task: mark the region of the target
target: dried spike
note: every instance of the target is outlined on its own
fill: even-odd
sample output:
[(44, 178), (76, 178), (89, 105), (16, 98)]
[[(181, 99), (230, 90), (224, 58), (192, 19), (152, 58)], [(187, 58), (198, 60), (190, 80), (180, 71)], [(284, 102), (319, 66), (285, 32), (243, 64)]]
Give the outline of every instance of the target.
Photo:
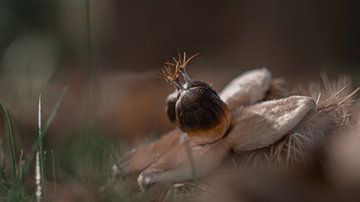
[(166, 71), (166, 67), (165, 66), (158, 71), (158, 75), (162, 78), (167, 81), (168, 79), (168, 72)]
[(179, 61), (174, 57), (172, 57), (173, 61), (176, 63)]
[(168, 65), (171, 66), (176, 67), (176, 64), (172, 63), (168, 61), (164, 63), (164, 65)]
[(347, 96), (342, 99), (337, 105), (338, 107), (340, 105), (353, 96), (360, 90), (360, 87), (359, 87), (356, 89)]
[(183, 52), (183, 54), (182, 58), (180, 52), (178, 52), (178, 59), (177, 59), (174, 57), (172, 57), (172, 61), (173, 59), (174, 63), (172, 63), (168, 61), (164, 64), (169, 65), (174, 67), (178, 66), (178, 67), (180, 71), (184, 71), (186, 69), (186, 65), (195, 57), (199, 55), (199, 53), (197, 53), (193, 55), (189, 58), (188, 59), (186, 58), (187, 56), (186, 52)]
[[(186, 67), (189, 62), (195, 57), (200, 54), (198, 53), (193, 55), (189, 58), (187, 60), (187, 56), (186, 52), (183, 52), (183, 56), (182, 58), (180, 52), (178, 52), (178, 59), (173, 58), (174, 61), (176, 61), (178, 70), (182, 75), (186, 83), (191, 81), (191, 79), (188, 75), (186, 71)], [(174, 66), (173, 64), (172, 66)]]
[[(182, 68), (186, 68), (187, 63), (188, 63), (194, 58), (200, 54), (201, 53), (197, 53), (191, 56), (191, 57), (186, 60), (185, 61), (181, 66)], [(186, 53), (184, 58), (185, 60), (186, 55)]]
[(197, 53), (193, 55), (189, 58), (187, 60), (187, 55), (185, 51), (181, 56), (181, 54), (178, 50), (178, 58), (174, 57), (172, 57), (173, 62), (172, 63), (169, 59), (165, 62), (160, 74), (160, 76), (168, 82), (175, 86), (179, 89), (180, 88), (181, 90), (181, 85), (179, 85), (178, 81), (178, 77), (181, 73), (184, 78), (185, 81), (187, 82), (191, 81), (190, 77), (187, 75), (186, 70), (186, 65), (195, 57), (199, 55), (199, 53)]
[(181, 89), (181, 84), (180, 86), (177, 80), (180, 73), (178, 66), (180, 66), (179, 65), (178, 61), (176, 64), (172, 64), (168, 62), (167, 62), (165, 63), (164, 63), (163, 67), (159, 72), (159, 74), (164, 80), (173, 85), (178, 89)]
[(184, 50), (183, 55), (183, 60), (182, 64), (185, 64), (186, 60), (186, 52)]
[(179, 61), (180, 66), (182, 62), (181, 61), (181, 55), (179, 50), (178, 52), (178, 57), (177, 61)]

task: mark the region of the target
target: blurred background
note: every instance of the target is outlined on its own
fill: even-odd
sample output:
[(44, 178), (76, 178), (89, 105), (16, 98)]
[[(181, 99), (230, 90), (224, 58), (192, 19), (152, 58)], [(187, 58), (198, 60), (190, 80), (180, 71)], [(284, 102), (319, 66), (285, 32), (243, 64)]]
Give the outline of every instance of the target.
[[(173, 127), (165, 116), (165, 98), (174, 89), (156, 75), (165, 60), (183, 50), (190, 54), (201, 53), (190, 64), (188, 70), (191, 77), (212, 83), (215, 89), (219, 90), (234, 77), (249, 69), (266, 66), (272, 71), (274, 77), (283, 77), (290, 85), (298, 83), (306, 84), (319, 79), (320, 72), (326, 72), (332, 79), (344, 74), (352, 76), (354, 86), (360, 86), (360, 15), (357, 1), (320, 0), (316, 1), (308, 0), (297, 1), (285, 0), (258, 1), (252, 0), (201, 0), (197, 1), (183, 0), (160, 0), (156, 1), (134, 0), (129, 1), (117, 0), (0, 0), (0, 99), (5, 105), (10, 114), (15, 135), (16, 156), (27, 156), (37, 136), (37, 110), (39, 94), (43, 95), (43, 122), (48, 119), (50, 113), (66, 85), (68, 89), (58, 112), (45, 137), (45, 150), (55, 156), (46, 159), (47, 192), (49, 201), (71, 201), (67, 196), (72, 197), (72, 201), (98, 201), (113, 197), (106, 186), (109, 182), (109, 169), (122, 156), (120, 151), (125, 151), (144, 141), (158, 137)], [(127, 193), (133, 192), (137, 198), (139, 191), (133, 178), (133, 187), (121, 186), (115, 188), (113, 201), (129, 201)], [(7, 145), (5, 129), (0, 119), (0, 166), (9, 174), (9, 164), (2, 152)], [(29, 196), (33, 198), (34, 178), (32, 170), (26, 176), (25, 185)], [(11, 192), (1, 188), (3, 196)]]
[(165, 117), (164, 108), (165, 98), (173, 89), (156, 75), (165, 60), (177, 54), (178, 51), (186, 51), (190, 54), (200, 53), (200, 56), (193, 60), (188, 71), (193, 78), (210, 82), (219, 90), (234, 76), (252, 68), (266, 66), (273, 72), (274, 77), (283, 77), (290, 82), (306, 82), (318, 79), (320, 72), (324, 71), (332, 77), (342, 74), (352, 75), (355, 85), (360, 83), (360, 25), (357, 1), (344, 1), (328, 0), (312, 1), (308, 0), (300, 1), (279, 0), (265, 1), (244, 0), (222, 1), (208, 0), (194, 1), (186, 0), (170, 1), (166, 0), (152, 1), (135, 0), (129, 1), (111, 0), (0, 0), (0, 97), (9, 109), (24, 142), (31, 142), (35, 138), (37, 101), (39, 94), (44, 94), (44, 103), (45, 117), (66, 85), (69, 89), (49, 133), (48, 144), (65, 145), (68, 139), (75, 135), (97, 132), (121, 142), (134, 143), (141, 140), (158, 136), (172, 127)]

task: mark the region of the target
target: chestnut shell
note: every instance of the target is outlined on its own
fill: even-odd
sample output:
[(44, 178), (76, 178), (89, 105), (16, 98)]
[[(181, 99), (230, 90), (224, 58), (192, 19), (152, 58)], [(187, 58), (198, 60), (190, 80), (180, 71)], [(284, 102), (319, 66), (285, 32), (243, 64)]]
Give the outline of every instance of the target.
[(209, 129), (219, 124), (224, 116), (227, 109), (226, 105), (217, 94), (214, 90), (210, 88), (208, 84), (206, 86), (202, 86), (192, 87), (181, 92), (180, 96), (177, 101), (175, 108), (176, 114), (176, 118), (178, 122), (179, 128), (184, 132), (190, 132), (200, 130)]

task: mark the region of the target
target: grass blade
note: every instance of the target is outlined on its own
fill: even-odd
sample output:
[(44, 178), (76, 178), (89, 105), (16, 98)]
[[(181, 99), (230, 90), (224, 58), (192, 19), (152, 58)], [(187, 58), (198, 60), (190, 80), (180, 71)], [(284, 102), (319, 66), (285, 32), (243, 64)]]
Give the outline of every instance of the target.
[(41, 200), (44, 190), (45, 186), (45, 180), (44, 155), (43, 139), (42, 130), (42, 95), (40, 95), (38, 101), (38, 139), (37, 141), (39, 146), (38, 149), (36, 167), (37, 172), (39, 168), (40, 173), (36, 172), (37, 186), (38, 186), (37, 191), (38, 201), (42, 201)]
[(5, 169), (4, 171), (5, 167), (4, 169), (5, 163), (5, 156), (3, 150), (3, 139), (0, 138), (0, 184), (4, 181), (5, 177)]
[(3, 118), (3, 120), (7, 136), (8, 142), (9, 157), (11, 164), (11, 172), (13, 179), (16, 179), (17, 166), (16, 163), (16, 157), (14, 141), (13, 134), (12, 126), (11, 122), (10, 117), (6, 109), (4, 104), (0, 101), (0, 110), (2, 114)]
[(35, 168), (35, 179), (36, 193), (35, 191), (36, 201), (39, 202), (40, 202), (42, 198), (42, 185), (41, 180), (42, 182), (40, 163), (40, 156), (39, 152), (36, 153)]
[[(43, 138), (56, 115), (62, 101), (68, 89), (67, 85), (63, 90), (53, 109), (50, 114), (43, 128), (42, 129), (41, 137)], [(38, 150), (39, 142), (37, 139), (33, 144), (29, 155), (25, 163), (24, 164), (23, 172), (25, 173), (29, 170), (31, 162), (32, 162)], [(18, 183), (21, 182), (22, 179), (20, 179), (19, 178)]]
[(48, 129), (55, 117), (62, 101), (68, 89), (68, 86), (65, 86), (59, 98), (56, 103), (47, 120), (45, 123), (45, 124), (42, 130), (42, 136), (44, 136)]
[(18, 166), (18, 172), (17, 176), (18, 178), (22, 178), (23, 174), (23, 166), (22, 166), (24, 163), (24, 151), (22, 148), (20, 151), (20, 156)]
[(56, 192), (57, 187), (56, 176), (55, 157), (54, 152), (55, 151), (51, 150), (52, 166), (52, 171), (53, 181), (54, 189)]

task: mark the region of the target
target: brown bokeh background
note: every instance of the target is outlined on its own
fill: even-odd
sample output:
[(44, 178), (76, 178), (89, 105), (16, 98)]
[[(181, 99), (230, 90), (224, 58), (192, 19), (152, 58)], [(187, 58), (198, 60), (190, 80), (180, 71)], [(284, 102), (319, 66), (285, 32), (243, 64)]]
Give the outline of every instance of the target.
[[(320, 72), (325, 71), (332, 77), (342, 74), (352, 75), (355, 85), (360, 83), (360, 31), (357, 1), (312, 1), (308, 0), (302, 1), (275, 0), (271, 1), (236, 0), (219, 1), (211, 0), (192, 1), (188, 0), (168, 1), (164, 0), (154, 1), (135, 0), (131, 1), (105, 0), (90, 0), (89, 7), (84, 0), (59, 0), (55, 1), (39, 0), (0, 0), (0, 98), (6, 103), (23, 134), (35, 134), (37, 98), (40, 93), (45, 94), (44, 107), (47, 114), (66, 84), (70, 87), (50, 132), (52, 141), (57, 142), (75, 134), (79, 135), (84, 127), (90, 125), (102, 134), (114, 137), (121, 141), (132, 142), (146, 138), (156, 137), (172, 127), (165, 117), (164, 104), (166, 96), (173, 88), (157, 77), (156, 73), (166, 59), (176, 54), (178, 50), (201, 54), (190, 64), (189, 71), (192, 77), (212, 83), (217, 90), (221, 89), (231, 78), (251, 68), (266, 66), (272, 71), (275, 77), (284, 77), (289, 83), (298, 82), (306, 83), (318, 78)], [(28, 139), (32, 140), (32, 135), (25, 135)], [(87, 7), (90, 13), (87, 19)]]

